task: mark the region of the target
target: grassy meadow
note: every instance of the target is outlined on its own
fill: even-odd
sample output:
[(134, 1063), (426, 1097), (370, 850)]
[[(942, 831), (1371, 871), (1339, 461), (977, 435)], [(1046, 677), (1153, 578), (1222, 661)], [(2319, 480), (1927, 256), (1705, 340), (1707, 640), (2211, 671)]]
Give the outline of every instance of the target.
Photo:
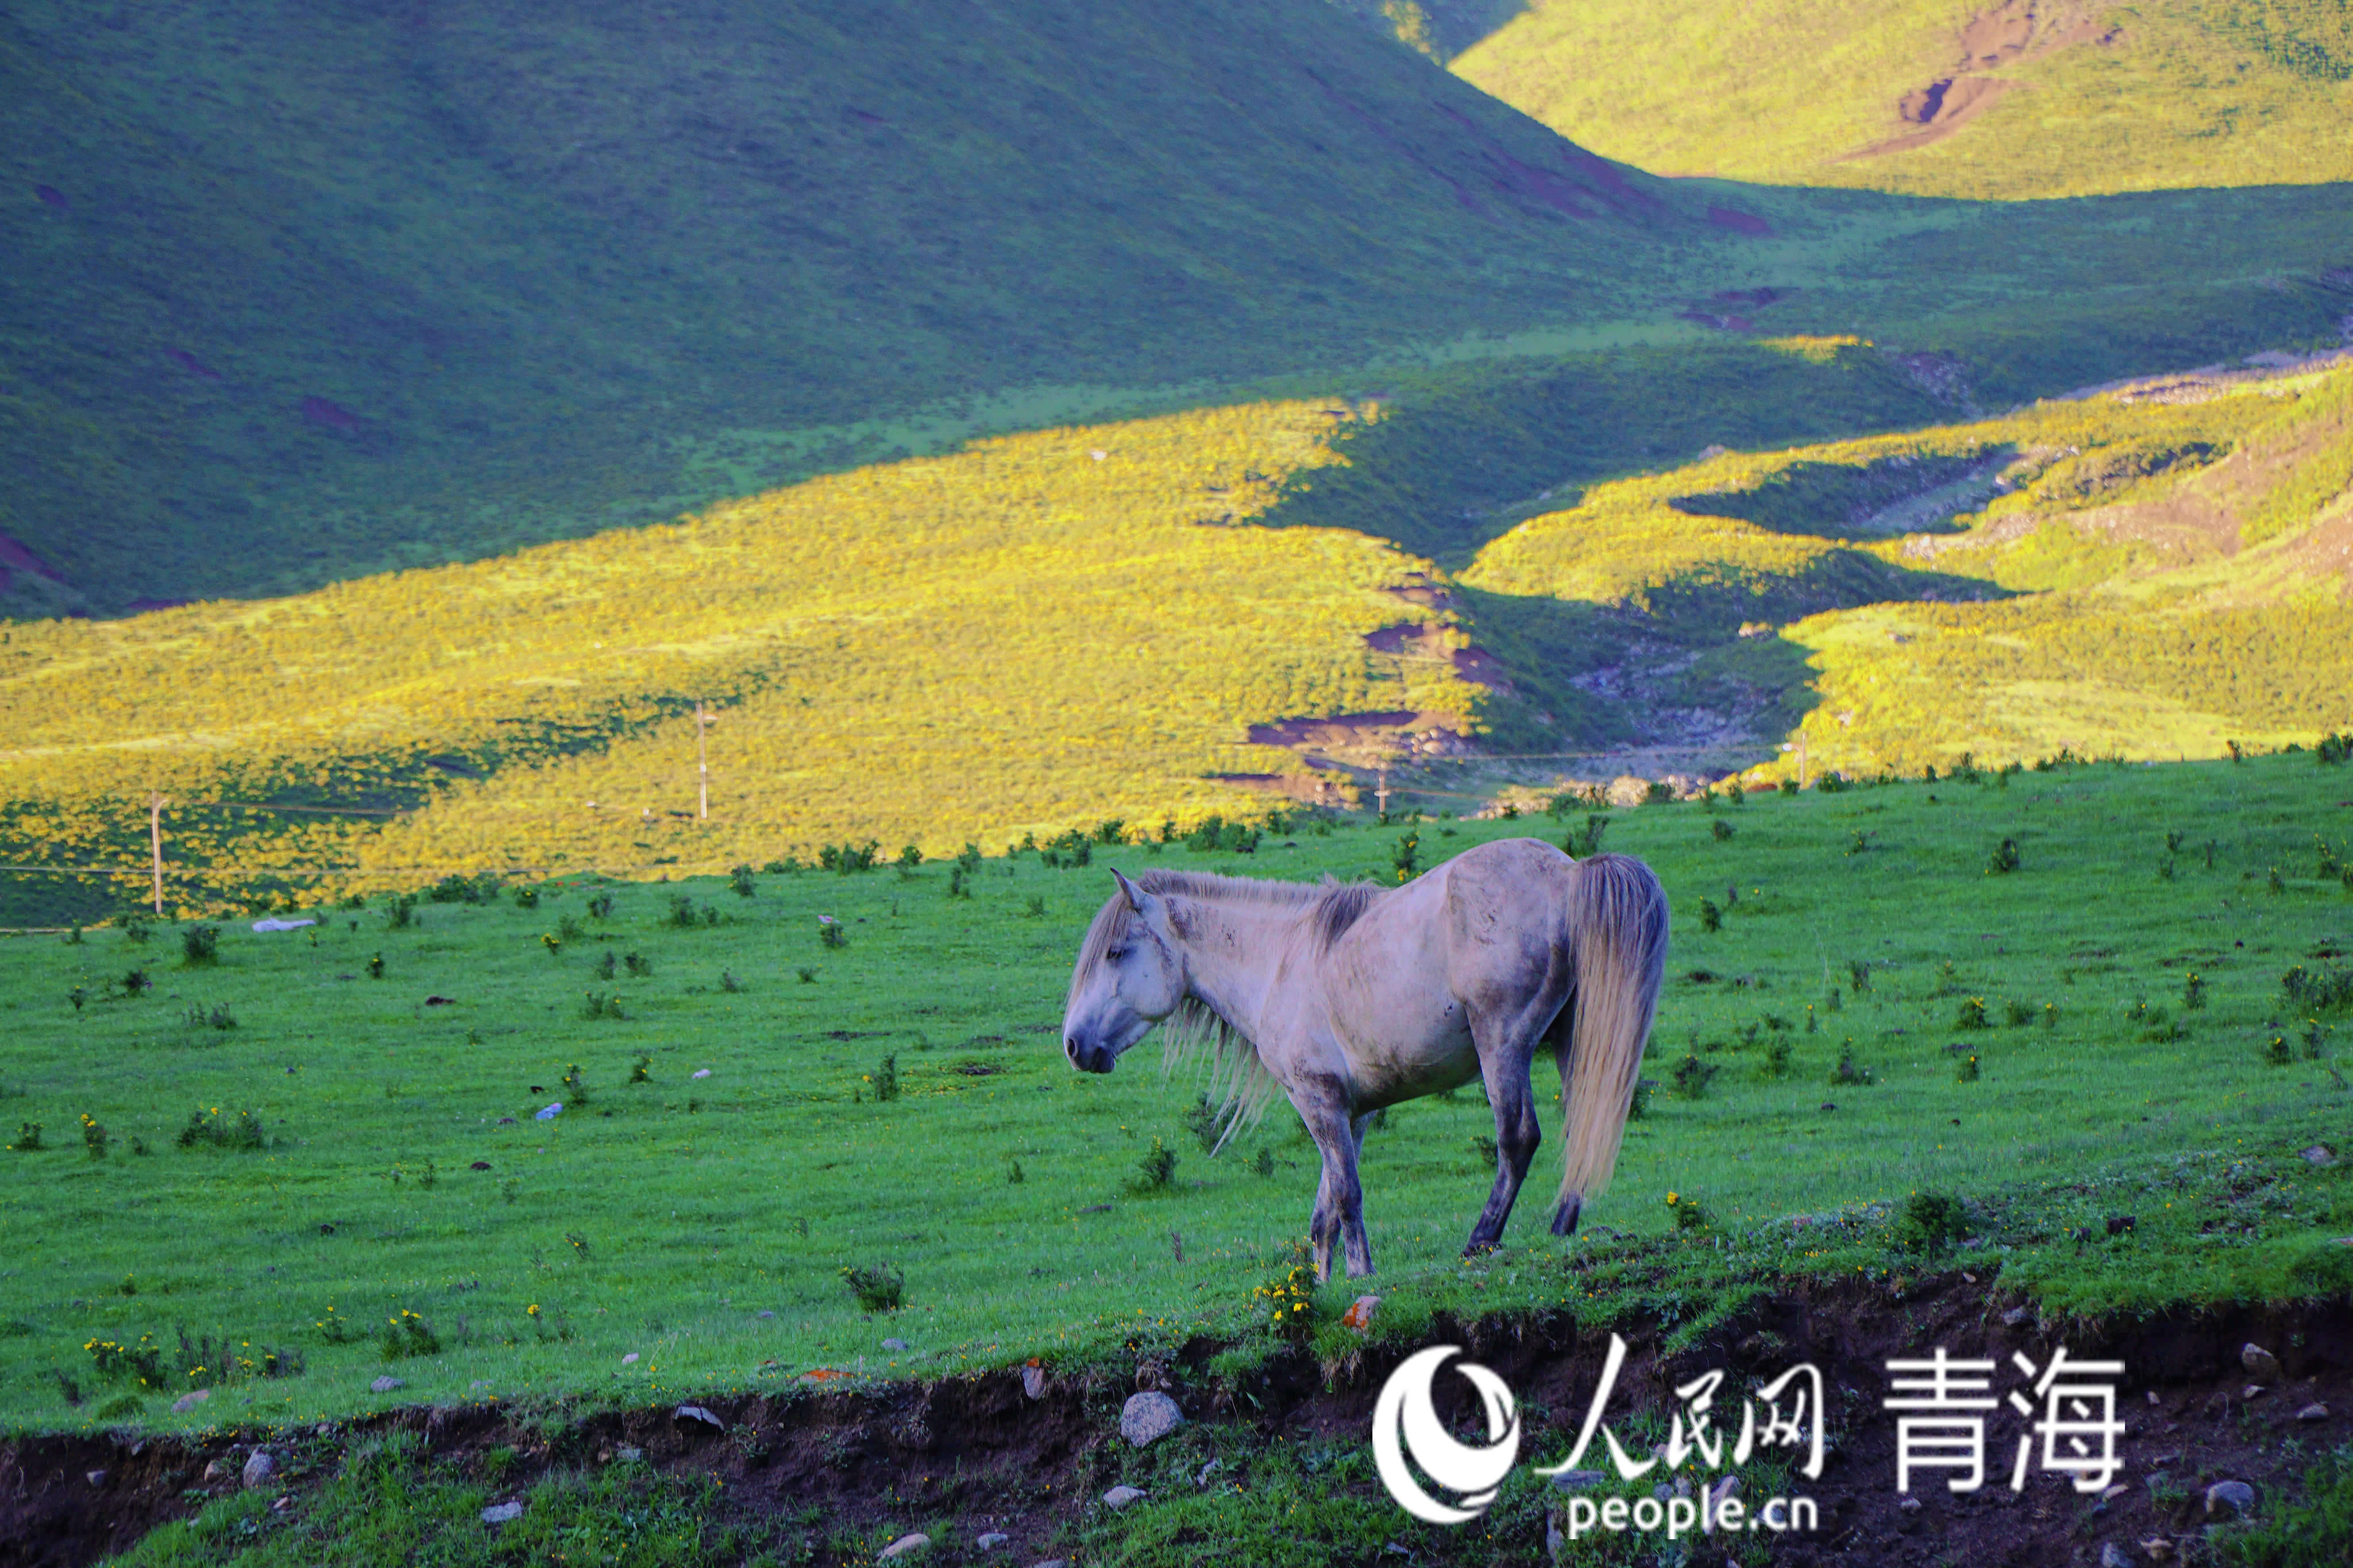
[[(2353, 174), (2353, 151), (2332, 130), (2353, 96), (2353, 34), (2342, 7), (2317, 0), (2160, 0), (2126, 6), (1948, 4), (1942, 0), (1767, 5), (1744, 9), (1734, 26), (1720, 7), (1537, 0), (1451, 57), (1452, 71), (1583, 145), (1651, 171), (1780, 184), (1853, 186), (1908, 194), (2009, 201), (2170, 188), (2343, 182)], [(1938, 140), (1888, 148), (1937, 122), (1898, 105), (1937, 82), (1976, 79), (1999, 94)], [(1597, 57), (1610, 60), (1607, 72), (1582, 68)]]
[[(1107, 1078), (1072, 1074), (1056, 1042), (1070, 955), (1116, 863), (1389, 879), (1409, 835), (1423, 866), (1491, 837), (1588, 830), (1582, 805), (1567, 820), (1296, 821), (1244, 852), (1148, 842), (966, 861), (644, 887), (578, 879), (463, 900), (315, 910), (316, 927), (267, 936), (222, 921), (213, 959), (189, 963), (181, 927), (12, 939), (0, 948), (0, 1025), (14, 1041), (0, 1107), (16, 1250), (0, 1274), (0, 1418), (15, 1428), (318, 1420), (409, 1401), (653, 1402), (705, 1388), (785, 1388), (1090, 1355), (1206, 1332), (1246, 1344), (1304, 1226), (1317, 1166), (1287, 1107), (1210, 1160), (1190, 1125), (1198, 1083), (1157, 1072), (1149, 1043)], [(1465, 1267), (1457, 1254), (1486, 1184), (1491, 1121), (1476, 1092), (1398, 1108), (1366, 1141), (1366, 1212), (1388, 1331), (1409, 1337), (1432, 1310), (1559, 1305), (1700, 1326), (1757, 1280), (1892, 1267), (1890, 1210), (1923, 1190), (1966, 1196), (2002, 1279), (2066, 1312), (2330, 1293), (2352, 1284), (2353, 1188), (2297, 1153), (2345, 1127), (2353, 773), (2298, 752), (2232, 764), (2084, 765), (1617, 811), (1601, 836), (1659, 870), (1677, 910), (1672, 975), (1645, 1068), (1656, 1087), (1565, 1271), (1532, 1204), (1492, 1260)], [(2127, 1242), (2083, 1254), (2067, 1232), (2117, 1209), (2140, 1216)], [(844, 1268), (902, 1282), (897, 1310), (863, 1310)]]

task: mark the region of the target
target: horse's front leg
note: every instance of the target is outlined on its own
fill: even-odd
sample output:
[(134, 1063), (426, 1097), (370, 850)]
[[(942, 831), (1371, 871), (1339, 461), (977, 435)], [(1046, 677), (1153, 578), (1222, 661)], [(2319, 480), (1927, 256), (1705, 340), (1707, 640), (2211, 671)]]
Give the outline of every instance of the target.
[(1497, 1246), (1542, 1136), (1531, 1087), (1528, 1055), (1515, 1050), (1504, 1050), (1482, 1061), (1496, 1128), (1497, 1168), (1494, 1186), (1465, 1247), (1465, 1257), (1477, 1256)]
[(1362, 1221), (1362, 1198), (1357, 1163), (1358, 1134), (1355, 1120), (1335, 1089), (1294, 1095), (1294, 1102), (1321, 1155), (1323, 1173), (1310, 1229), (1317, 1281), (1329, 1280), (1335, 1240), (1340, 1244), (1347, 1276), (1354, 1278), (1372, 1273), (1368, 1242)]

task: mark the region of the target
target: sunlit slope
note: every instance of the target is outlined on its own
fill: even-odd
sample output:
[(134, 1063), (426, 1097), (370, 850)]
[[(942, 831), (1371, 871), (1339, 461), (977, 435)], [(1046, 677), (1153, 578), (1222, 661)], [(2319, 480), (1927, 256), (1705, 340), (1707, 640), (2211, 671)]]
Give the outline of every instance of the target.
[(1817, 699), (1803, 721), (1810, 767), (1862, 773), (1947, 763), (1966, 751), (1987, 762), (2052, 754), (2214, 757), (2230, 743), (2280, 745), (2353, 724), (2353, 365), (2165, 378), (1967, 425), (1760, 454), (1727, 454), (1680, 469), (1594, 487), (1574, 509), (1533, 517), (1485, 549), (1461, 580), (1494, 593), (1672, 607), (1699, 589), (1747, 596), (1764, 616), (1792, 581), (1859, 561), (1937, 574), (2013, 597), (1961, 604), (1947, 584), (1905, 593), (1901, 576), (1886, 579), (1886, 602), (1806, 616), (1779, 634), (1810, 652)]
[(1455, 72), (1584, 145), (1650, 170), (1780, 184), (1854, 186), (1925, 195), (2011, 200), (2153, 189), (2353, 181), (2353, 142), (2342, 131), (2353, 101), (2353, 13), (2329, 0), (2147, 0), (2131, 6), (2072, 0), (1971, 4), (1942, 0), (1773, 0), (1736, 6), (1725, 0), (1539, 0), (1451, 62)]
[(1741, 243), (1705, 220), (1706, 200), (1602, 163), (1313, 0), (817, 5), (388, 6), (192, 4), (121, 7), (96, 25), (86, 7), (34, 0), (0, 16), (0, 451), (10, 464), (0, 523), (32, 556), (1, 562), (0, 611), (119, 613), (131, 600), (287, 593), (360, 573), (485, 557), (917, 447), (907, 411), (1002, 432), (1133, 412), (1134, 390), (1356, 363), (1398, 342), (1651, 310), (1659, 260), (1683, 239)]
[[(55, 622), (13, 627), (0, 652), (0, 797), (17, 802), (8, 831), (16, 857), (139, 864), (148, 789), (174, 797), (175, 864), (212, 857), (251, 869), (347, 865), (400, 882), (416, 871), (509, 867), (722, 868), (870, 837), (938, 852), (1116, 817), (1231, 809), (1253, 798), (1208, 774), (1281, 769), (1289, 756), (1246, 745), (1247, 725), (1294, 714), (1399, 708), (1465, 715), (1475, 694), (1443, 663), (1369, 653), (1363, 634), (1430, 614), (1379, 590), (1423, 564), (1361, 534), (1242, 527), (1291, 473), (1329, 460), (1328, 433), (1370, 410), (1295, 401), (1000, 439), (953, 457), (877, 466), (727, 504), (682, 524), (544, 546), (507, 559), (351, 582), (287, 601), (210, 604), (112, 623)], [(188, 808), (224, 799), (347, 805), (370, 795), (422, 805), (406, 816), (248, 832), (242, 817)], [(692, 703), (710, 702), (711, 817), (698, 817)]]

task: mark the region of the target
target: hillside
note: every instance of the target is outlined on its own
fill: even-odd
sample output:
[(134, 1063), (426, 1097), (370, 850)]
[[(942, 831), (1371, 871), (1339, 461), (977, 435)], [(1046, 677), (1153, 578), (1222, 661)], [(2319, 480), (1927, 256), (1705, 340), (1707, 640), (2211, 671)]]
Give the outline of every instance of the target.
[(34, 4), (0, 17), (0, 240), (12, 258), (0, 316), (0, 447), (12, 468), (0, 521), (16, 614), (117, 613), (134, 601), (290, 592), (359, 573), (476, 558), (612, 524), (665, 521), (687, 506), (984, 430), (1046, 425), (1134, 404), (1145, 390), (1355, 363), (1404, 342), (1645, 310), (1638, 275), (1685, 243), (1739, 243), (1698, 197), (1609, 165), (1311, 1), (1021, 2), (999, 6), (586, 6), (555, 19), (531, 6), (149, 5), (93, 21), (84, 7)]
[(1539, 0), (1464, 46), (1451, 62), (1455, 73), (1586, 146), (1656, 173), (2003, 201), (2173, 188), (2338, 182), (2353, 179), (2353, 145), (2341, 130), (2353, 103), (2353, 16), (2329, 0), (2150, 0), (2127, 6), (2090, 0), (1835, 0), (1732, 6), (1712, 0), (1658, 5), (1625, 0)]
[[(372, 573), (484, 559), (989, 435), (1229, 404), (1384, 391), (1416, 368), (1487, 361), (1504, 384), (1566, 353), (1769, 332), (1852, 332), (1968, 362), (1968, 383), (2002, 400), (2256, 350), (2334, 342), (2348, 310), (2343, 202), (2328, 191), (2223, 191), (2015, 207), (1658, 179), (1596, 157), (1319, 0), (1184, 0), (1171, 6), (1022, 0), (997, 7), (589, 8), (555, 22), (526, 8), (142, 6), (108, 16), (37, 4), (0, 17), (0, 238), (12, 260), (0, 291), (0, 614), (107, 616), (182, 600), (285, 595)], [(1612, 427), (1585, 467), (1656, 458), (1654, 432)]]

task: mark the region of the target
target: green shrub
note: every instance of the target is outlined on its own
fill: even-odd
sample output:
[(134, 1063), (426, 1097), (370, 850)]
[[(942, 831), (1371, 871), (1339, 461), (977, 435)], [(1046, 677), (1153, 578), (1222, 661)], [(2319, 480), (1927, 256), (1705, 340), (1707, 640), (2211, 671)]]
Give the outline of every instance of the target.
[(434, 1355), (440, 1352), (442, 1346), (431, 1323), (414, 1310), (404, 1310), (389, 1319), (380, 1343), (381, 1359), (387, 1362)]
[(881, 1059), (869, 1079), (872, 1086), (876, 1101), (886, 1102), (895, 1100), (902, 1092), (894, 1054), (886, 1054)]
[(887, 1262), (862, 1266), (842, 1266), (837, 1272), (856, 1300), (860, 1310), (870, 1314), (900, 1310), (903, 1303), (903, 1273)]
[(755, 896), (756, 889), (754, 868), (749, 863), (740, 863), (731, 868), (729, 874), (729, 883), (731, 890), (739, 896), (746, 899)]
[(1714, 1065), (1704, 1062), (1695, 1052), (1690, 1052), (1672, 1070), (1672, 1075), (1677, 1093), (1683, 1098), (1695, 1100), (1706, 1097), (1709, 1084), (1719, 1069)]
[(250, 1110), (240, 1110), (232, 1117), (225, 1117), (219, 1107), (195, 1110), (176, 1138), (177, 1145), (185, 1150), (204, 1146), (230, 1151), (249, 1152), (267, 1148), (269, 1141), (262, 1123)]
[(1897, 1244), (1913, 1251), (1936, 1251), (1957, 1243), (1968, 1234), (1969, 1223), (1965, 1205), (1958, 1197), (1940, 1192), (1925, 1191), (1910, 1194), (1897, 1213), (1893, 1232)]
[(182, 929), (183, 967), (206, 966), (216, 963), (220, 931), (216, 926), (199, 924)]
[(1176, 1153), (1166, 1146), (1162, 1139), (1155, 1136), (1147, 1151), (1138, 1162), (1138, 1179), (1131, 1184), (1135, 1191), (1145, 1193), (1163, 1191), (1171, 1186), (1178, 1161)]
[(1851, 1040), (1842, 1047), (1839, 1060), (1829, 1080), (1832, 1085), (1869, 1086), (1875, 1082), (1872, 1070), (1857, 1062)]
[(1704, 899), (1700, 901), (1699, 916), (1703, 931), (1716, 932), (1722, 929), (1722, 910), (1712, 900)]
[(2022, 862), (2020, 850), (2014, 839), (2005, 837), (1991, 853), (1987, 868), (1988, 875), (2007, 875), (2019, 869)]

